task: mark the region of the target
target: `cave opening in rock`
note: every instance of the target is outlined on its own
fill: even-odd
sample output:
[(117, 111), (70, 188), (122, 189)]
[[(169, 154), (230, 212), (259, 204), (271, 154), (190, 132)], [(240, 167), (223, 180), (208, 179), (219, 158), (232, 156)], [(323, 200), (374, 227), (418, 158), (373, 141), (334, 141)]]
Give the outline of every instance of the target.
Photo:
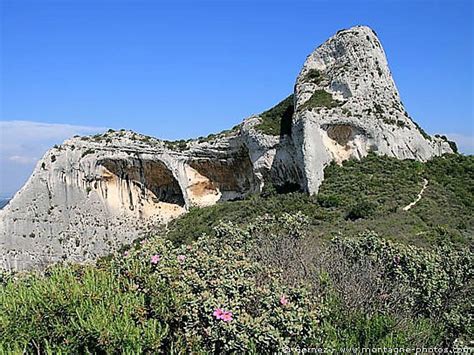
[(189, 166), (196, 170), (200, 174), (209, 179), (213, 186), (217, 187), (222, 194), (221, 200), (231, 200), (240, 199), (246, 196), (247, 194), (255, 191), (257, 185), (255, 176), (253, 170), (253, 166), (247, 153), (243, 151), (241, 154), (227, 158), (211, 160), (209, 159), (195, 159), (188, 162)]
[(128, 183), (132, 183), (140, 187), (144, 198), (149, 191), (155, 196), (157, 202), (164, 202), (178, 205), (182, 207), (186, 204), (179, 184), (168, 167), (162, 161), (156, 160), (146, 160), (135, 158), (129, 159), (104, 159), (98, 163), (118, 178), (124, 180)]

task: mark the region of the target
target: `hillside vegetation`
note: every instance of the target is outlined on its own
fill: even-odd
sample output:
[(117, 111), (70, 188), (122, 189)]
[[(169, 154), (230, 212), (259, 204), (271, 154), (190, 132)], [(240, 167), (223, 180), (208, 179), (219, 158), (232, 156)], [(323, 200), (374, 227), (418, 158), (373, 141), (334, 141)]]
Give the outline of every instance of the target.
[[(278, 194), (268, 186), (260, 196), (252, 196), (245, 200), (222, 203), (210, 207), (193, 209), (187, 214), (173, 222), (169, 227), (168, 238), (178, 243), (191, 241), (204, 233), (210, 234), (219, 221), (236, 221), (244, 225), (253, 220), (255, 216), (302, 212), (309, 218), (308, 232), (318, 238), (329, 239), (340, 234), (353, 235), (369, 229), (384, 237), (400, 242), (421, 246), (429, 246), (435, 244), (471, 245), (474, 231), (474, 156), (448, 155), (436, 158), (424, 164), (416, 161), (407, 160), (403, 161), (387, 157), (381, 157), (372, 154), (360, 161), (352, 160), (347, 161), (341, 166), (333, 164), (325, 169), (325, 179), (316, 197), (300, 193)], [(423, 185), (423, 179), (428, 180), (428, 185), (421, 200), (410, 211), (403, 211), (403, 207), (415, 200)]]
[(267, 135), (287, 135), (291, 133), (292, 118), (294, 111), (294, 95), (292, 94), (272, 108), (260, 114), (261, 122), (260, 124), (256, 126), (256, 129)]
[[(276, 352), (288, 347), (323, 347), (327, 349), (346, 347), (452, 347), (466, 345), (473, 337), (472, 308), (474, 257), (472, 250), (474, 195), (474, 158), (457, 155), (439, 157), (425, 164), (371, 155), (361, 161), (347, 161), (343, 166), (331, 165), (325, 170), (326, 178), (317, 197), (309, 197), (302, 193), (278, 194), (270, 186), (259, 196), (194, 210), (172, 223), (167, 229), (124, 248), (121, 252), (98, 261), (96, 265), (79, 265), (67, 264), (52, 266), (43, 274), (32, 273), (0, 276), (0, 353), (185, 353)], [(423, 185), (424, 178), (429, 181), (421, 200), (408, 212), (402, 208), (415, 200)]]

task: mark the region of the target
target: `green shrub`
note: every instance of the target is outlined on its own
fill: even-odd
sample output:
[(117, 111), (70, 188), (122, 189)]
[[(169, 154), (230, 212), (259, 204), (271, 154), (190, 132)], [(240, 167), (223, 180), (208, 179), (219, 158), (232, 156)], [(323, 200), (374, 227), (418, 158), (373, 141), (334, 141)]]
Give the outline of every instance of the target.
[(376, 204), (373, 202), (366, 200), (362, 200), (358, 201), (354, 204), (350, 206), (347, 212), (346, 219), (355, 220), (363, 218), (367, 218), (373, 215), (376, 208)]
[(392, 118), (383, 118), (383, 120), (382, 118), (383, 122), (389, 125), (396, 125), (398, 121)]
[(265, 183), (263, 188), (261, 192), (261, 196), (265, 198), (267, 197), (274, 196), (277, 194), (277, 190), (275, 186), (275, 185), (270, 182), (266, 182), (268, 183)]
[(343, 114), (345, 114), (347, 116), (352, 116), (352, 112), (348, 109), (343, 107), (342, 110)]
[(323, 207), (329, 208), (332, 207), (336, 207), (340, 206), (341, 202), (341, 200), (337, 195), (331, 194), (323, 194), (321, 193), (317, 195), (317, 200), (319, 204)]
[(361, 238), (353, 239), (336, 238), (334, 242), (345, 258), (355, 261), (363, 259), (367, 259), (378, 265), (384, 271), (380, 277), (404, 289), (403, 302), (410, 316), (426, 318), (438, 323), (442, 331), (443, 343), (452, 345), (457, 338), (472, 339), (473, 324), (470, 315), (470, 303), (467, 299), (472, 298), (474, 269), (474, 254), (466, 248), (458, 250), (447, 246), (442, 246), (429, 250), (394, 243), (380, 238), (376, 235), (369, 233)]
[(316, 69), (310, 69), (305, 76), (304, 80), (307, 81), (311, 82), (318, 85), (324, 80), (324, 76), (322, 72)]
[[(51, 268), (44, 274), (0, 275), (0, 352), (103, 353), (276, 352), (287, 346), (363, 347), (372, 346), (421, 346), (452, 345), (455, 340), (468, 340), (472, 337), (467, 298), (471, 295), (473, 260), (472, 253), (445, 247), (430, 251), (385, 241), (372, 234), (355, 239), (341, 237), (315, 248), (307, 234), (310, 219), (302, 213), (262, 217), (242, 228), (226, 222), (217, 226), (213, 236), (203, 236), (193, 243), (176, 247), (166, 240), (155, 238), (137, 243), (123, 254), (99, 261), (97, 266), (60, 265)], [(233, 312), (228, 322), (217, 318), (214, 312), (218, 309)]]
[(376, 103), (374, 103), (375, 114), (378, 116), (382, 116), (384, 113), (385, 112), (383, 108), (380, 104)]
[(459, 152), (458, 149), (456, 142), (449, 140), (447, 140), (448, 143), (450, 147), (454, 153), (458, 153)]
[(301, 110), (310, 109), (321, 107), (329, 108), (333, 108), (341, 106), (342, 102), (333, 99), (332, 94), (322, 89), (318, 90), (315, 90), (311, 97), (303, 104), (301, 106)]
[(250, 256), (269, 269), (282, 269), (282, 278), (288, 285), (296, 285), (310, 281), (313, 292), (321, 297), (321, 326), (323, 330), (323, 343), (342, 346), (400, 346), (404, 344), (415, 346), (438, 345), (450, 346), (457, 340), (472, 339), (472, 320), (469, 315), (472, 300), (474, 255), (468, 248), (456, 249), (451, 246), (436, 247), (431, 250), (387, 241), (370, 232), (366, 232), (355, 238), (339, 236), (327, 244), (316, 240), (307, 232), (309, 219), (298, 212), (292, 215), (284, 214), (279, 217), (267, 216), (259, 218), (240, 233), (248, 235), (247, 240), (251, 242)]
[[(279, 217), (269, 216), (260, 217), (246, 227), (240, 228), (227, 224), (224, 228), (231, 240), (244, 236), (245, 244), (239, 248), (248, 248), (248, 255), (268, 270), (282, 270), (280, 278), (290, 287), (306, 284), (318, 298), (320, 337), (315, 344), (338, 348), (346, 346), (363, 347), (383, 347), (452, 345), (456, 339), (470, 339), (470, 322), (467, 315), (469, 306), (460, 307), (471, 292), (473, 254), (465, 249), (460, 251), (450, 248), (441, 248), (431, 252), (386, 241), (371, 233), (366, 233), (357, 239), (340, 237), (335, 239), (329, 244), (317, 242), (307, 234), (309, 219), (300, 213), (284, 214)], [(421, 274), (417, 276), (410, 268), (399, 270), (401, 278), (395, 277), (393, 271), (393, 263), (403, 263), (398, 259), (403, 256), (405, 265), (416, 265)], [(373, 244), (390, 246), (377, 248), (375, 252), (364, 252), (375, 248), (361, 248), (357, 245)], [(440, 263), (434, 268), (429, 266), (433, 260)], [(431, 291), (434, 297), (425, 298)], [(442, 312), (447, 315), (440, 318)], [(432, 292), (436, 287), (436, 295)]]
[(221, 131), (221, 132), (216, 133), (212, 133), (205, 137), (202, 136), (198, 137), (198, 143), (210, 142), (218, 138), (219, 137), (225, 137), (230, 135), (235, 134), (240, 131), (241, 125), (242, 124), (239, 124), (234, 126), (230, 129)]
[(261, 123), (255, 127), (258, 130), (265, 134), (270, 135), (286, 135), (291, 134), (292, 117), (294, 112), (294, 95), (291, 95), (279, 103), (274, 107), (265, 112), (260, 115)]
[(182, 140), (181, 140), (177, 142), (179, 143), (178, 144), (177, 146), (178, 150), (182, 150), (180, 151), (187, 149), (187, 142)]
[(324, 218), (324, 213), (311, 196), (301, 193), (275, 194), (277, 188), (270, 184), (265, 190), (266, 197), (256, 196), (251, 196), (244, 200), (220, 203), (213, 206), (202, 208), (193, 208), (186, 214), (170, 223), (166, 236), (176, 244), (186, 243), (196, 239), (204, 233), (214, 235), (214, 229), (221, 221), (226, 222), (232, 221), (238, 225), (245, 225), (253, 221), (257, 216), (268, 215), (273, 215), (278, 216), (284, 213), (295, 213), (299, 211), (309, 216), (314, 223)]
[(396, 123), (398, 127), (402, 128), (406, 127), (406, 126), (405, 122), (401, 120), (397, 120)]
[(183, 151), (187, 149), (188, 149), (188, 142), (190, 142), (185, 140), (169, 141), (165, 141), (167, 140), (163, 141), (163, 142), (168, 149), (175, 150)]
[(57, 353), (113, 352), (122, 349), (126, 351), (141, 352), (145, 349), (143, 343), (153, 348), (153, 344), (160, 344), (167, 331), (163, 323), (153, 319), (139, 319), (146, 306), (145, 294), (128, 292), (132, 284), (125, 278), (118, 278), (114, 273), (89, 267), (69, 266), (52, 268), (45, 277), (32, 275), (15, 281), (10, 281), (0, 288), (0, 332), (0, 352), (25, 351), (29, 353), (50, 351)]

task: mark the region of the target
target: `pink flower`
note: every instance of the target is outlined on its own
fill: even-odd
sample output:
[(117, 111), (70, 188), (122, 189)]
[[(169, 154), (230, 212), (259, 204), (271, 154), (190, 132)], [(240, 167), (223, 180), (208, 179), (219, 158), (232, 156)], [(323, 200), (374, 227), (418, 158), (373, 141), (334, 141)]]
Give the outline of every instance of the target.
[(224, 311), (220, 308), (218, 308), (214, 310), (213, 315), (216, 319), (222, 319), (223, 313), (224, 315)]
[(142, 245), (144, 245), (146, 242), (146, 240), (141, 240), (140, 243)]
[(184, 262), (186, 258), (186, 256), (184, 255), (179, 255), (178, 254), (177, 259), (179, 262)]
[(287, 299), (285, 295), (282, 295), (280, 298), (280, 303), (282, 306), (286, 306), (289, 302), (289, 300)]
[(223, 310), (224, 309), (218, 308), (214, 310), (213, 315), (216, 319), (219, 319), (225, 322), (229, 322), (233, 320), (233, 316), (232, 312)]
[(224, 312), (224, 313), (221, 318), (224, 322), (229, 322), (233, 320), (233, 316), (232, 312)]
[(156, 254), (152, 256), (151, 259), (151, 263), (153, 264), (157, 264), (160, 260), (161, 259), (160, 255)]
[(129, 254), (128, 250), (127, 252), (126, 250), (123, 255), (125, 257), (127, 257)]

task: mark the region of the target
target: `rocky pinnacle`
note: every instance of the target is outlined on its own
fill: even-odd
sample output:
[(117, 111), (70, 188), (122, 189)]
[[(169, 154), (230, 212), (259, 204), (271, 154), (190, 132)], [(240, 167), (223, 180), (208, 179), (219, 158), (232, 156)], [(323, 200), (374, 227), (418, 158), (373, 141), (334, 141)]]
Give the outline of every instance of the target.
[(383, 48), (376, 34), (370, 27), (358, 26), (340, 31), (315, 50), (306, 60), (296, 82), (295, 91), (296, 110), (293, 120), (293, 136), (298, 154), (298, 160), (304, 174), (304, 186), (309, 193), (316, 193), (323, 179), (323, 169), (331, 161), (341, 162), (350, 158), (360, 158), (372, 152), (402, 159), (414, 159), (425, 161), (434, 156), (452, 152), (448, 143), (442, 139), (430, 137), (410, 118), (403, 105), (391, 74)]

